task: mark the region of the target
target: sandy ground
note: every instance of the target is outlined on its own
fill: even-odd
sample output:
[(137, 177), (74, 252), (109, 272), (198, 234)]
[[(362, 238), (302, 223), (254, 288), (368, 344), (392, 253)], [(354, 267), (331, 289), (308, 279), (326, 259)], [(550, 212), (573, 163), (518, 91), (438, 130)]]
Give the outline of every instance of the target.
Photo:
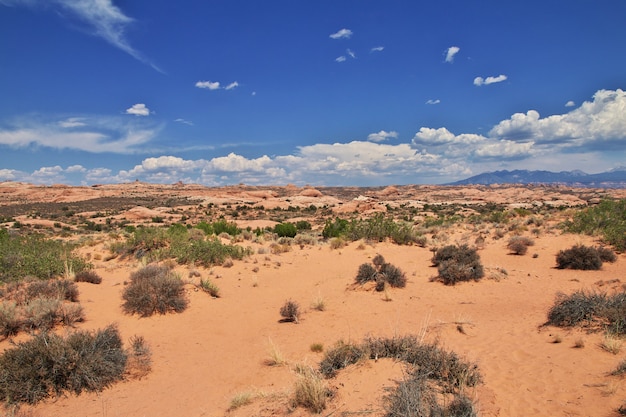
[[(308, 416), (309, 412), (288, 407), (297, 376), (293, 368), (298, 364), (317, 366), (323, 354), (311, 352), (311, 345), (318, 342), (328, 349), (340, 340), (360, 342), (365, 336), (421, 335), (478, 364), (485, 382), (470, 392), (483, 416), (617, 416), (616, 410), (626, 399), (626, 386), (621, 378), (607, 375), (624, 359), (624, 352), (614, 355), (600, 348), (603, 334), (542, 326), (557, 293), (585, 289), (610, 290), (622, 285), (626, 268), (626, 254), (620, 254), (616, 263), (605, 263), (601, 271), (555, 270), (555, 253), (577, 243), (596, 245), (594, 238), (562, 233), (556, 228), (545, 228), (525, 256), (510, 255), (506, 247), (507, 239), (487, 238), (479, 253), (487, 275), (480, 281), (448, 286), (430, 280), (438, 273), (431, 263), (431, 248), (378, 243), (353, 242), (341, 249), (331, 249), (328, 243), (299, 247), (282, 254), (258, 253), (266, 244), (241, 243), (253, 246), (256, 254), (227, 268), (176, 267), (183, 278), (195, 283), (200, 277), (211, 278), (221, 289), (221, 298), (213, 299), (190, 283), (187, 287), (190, 307), (183, 313), (142, 318), (122, 314), (121, 293), (131, 273), (141, 266), (137, 261), (106, 260), (108, 237), (103, 233), (97, 244), (81, 248), (103, 278), (101, 285), (79, 283), (80, 298), (87, 320), (76, 328), (95, 329), (116, 323), (125, 341), (138, 334), (149, 342), (153, 356), (153, 371), (142, 379), (118, 383), (100, 393), (65, 396), (43, 402), (32, 409), (34, 416), (281, 416)], [(383, 416), (382, 396), (403, 375), (403, 364), (389, 360), (363, 362), (341, 372), (327, 383), (337, 391), (322, 416)], [(409, 279), (406, 288), (389, 290), (389, 298), (368, 288), (355, 288), (353, 282), (359, 265), (370, 261), (377, 253), (404, 271)], [(305, 310), (299, 324), (280, 322), (279, 308), (290, 298)], [(513, 188), (510, 204), (527, 201), (556, 201), (553, 195)], [(461, 225), (448, 231), (447, 243), (474, 242), (476, 235), (469, 227)], [(484, 189), (460, 190), (446, 190), (447, 198), (490, 200)], [(241, 393), (252, 393), (255, 399), (248, 405), (228, 411), (232, 398)], [(266, 363), (273, 351), (280, 351), (286, 363), (272, 367)], [(326, 311), (312, 309), (313, 302), (323, 298)], [(578, 197), (564, 192), (557, 201), (575, 201)], [(266, 205), (279, 196), (271, 193), (262, 198)], [(350, 198), (342, 206), (367, 201)], [(306, 199), (342, 199), (318, 195)], [(503, 198), (502, 190), (490, 194), (494, 198)], [(201, 273), (199, 277), (188, 278), (191, 270)], [(1, 350), (11, 345), (8, 340), (0, 343)], [(0, 187), (0, 195), (6, 196), (8, 187)], [(223, 193), (212, 198), (234, 198)], [(584, 348), (573, 347), (582, 339)], [(418, 201), (405, 195), (405, 201)], [(521, 193), (536, 193), (522, 198)]]

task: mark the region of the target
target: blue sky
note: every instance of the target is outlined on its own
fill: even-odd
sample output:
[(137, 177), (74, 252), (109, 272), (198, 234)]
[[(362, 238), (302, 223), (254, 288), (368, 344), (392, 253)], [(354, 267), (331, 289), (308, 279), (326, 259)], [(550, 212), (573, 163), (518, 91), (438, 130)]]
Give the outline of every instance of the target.
[(509, 169), (582, 170), (591, 174), (626, 165), (626, 0), (475, 1), (267, 0), (114, 1), (110, 0), (0, 0), (0, 181), (23, 181), (37, 183), (93, 184), (141, 181), (160, 183), (189, 182), (213, 186), (243, 183), (253, 185), (333, 185), (442, 184), (487, 171)]

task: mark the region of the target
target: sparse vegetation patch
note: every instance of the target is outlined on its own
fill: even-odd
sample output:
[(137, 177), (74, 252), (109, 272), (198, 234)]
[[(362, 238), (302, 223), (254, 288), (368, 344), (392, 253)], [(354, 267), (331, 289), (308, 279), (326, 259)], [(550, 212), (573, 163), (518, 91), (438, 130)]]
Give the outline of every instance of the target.
[(130, 280), (130, 284), (124, 289), (122, 297), (124, 301), (122, 306), (125, 312), (129, 314), (137, 314), (143, 317), (150, 316), (154, 314), (165, 314), (169, 312), (174, 312), (179, 313), (187, 309), (188, 301), (185, 295), (183, 283), (179, 276), (177, 275), (167, 267), (154, 264), (150, 264), (131, 274)]

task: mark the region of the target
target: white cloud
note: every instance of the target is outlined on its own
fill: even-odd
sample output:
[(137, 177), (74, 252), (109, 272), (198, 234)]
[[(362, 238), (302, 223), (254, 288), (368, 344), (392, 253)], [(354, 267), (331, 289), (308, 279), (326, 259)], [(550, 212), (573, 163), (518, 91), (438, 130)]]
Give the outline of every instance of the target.
[(220, 83), (218, 82), (204, 81), (200, 81), (196, 82), (195, 87), (199, 88), (212, 90), (216, 90), (220, 88)]
[(527, 113), (516, 113), (509, 119), (502, 121), (492, 128), (489, 134), (493, 137), (522, 141), (531, 140), (538, 144), (559, 144), (564, 147), (578, 147), (582, 146), (601, 149), (605, 149), (608, 143), (622, 148), (626, 135), (626, 93), (620, 89), (615, 90), (600, 90), (595, 93), (592, 101), (585, 101), (580, 107), (570, 111), (569, 113), (541, 118), (538, 112), (530, 109)]
[(54, 121), (43, 122), (39, 120), (31, 119), (19, 122), (17, 126), (6, 128), (0, 127), (0, 144), (14, 148), (45, 147), (56, 149), (71, 149), (93, 153), (120, 153), (125, 154), (137, 152), (157, 135), (160, 129), (152, 124), (124, 121), (122, 116), (118, 117), (102, 117), (82, 118), (82, 126), (75, 125), (69, 131), (64, 122)]
[(569, 101), (565, 104), (565, 107), (573, 107), (575, 106), (575, 102), (571, 100)]
[(450, 63), (454, 62), (454, 58), (456, 54), (460, 51), (460, 48), (456, 46), (452, 46), (447, 49), (445, 61)]
[(351, 49), (347, 49), (346, 51), (347, 55), (354, 59), (356, 59), (356, 55)]
[(194, 124), (194, 123), (185, 119), (181, 118), (178, 118), (173, 121), (184, 124), (191, 126), (195, 125)]
[(79, 118), (75, 117), (76, 118), (69, 118), (65, 120), (61, 121), (58, 122), (58, 125), (64, 128), (69, 128), (82, 127), (86, 125), (82, 120), (83, 119)]
[(83, 173), (87, 171), (88, 170), (81, 165), (71, 165), (73, 166), (69, 166), (66, 170), (66, 172), (71, 173)]
[(382, 142), (387, 140), (391, 138), (395, 138), (394, 139), (398, 137), (398, 133), (395, 131), (387, 132), (383, 130), (379, 131), (381, 132), (376, 133), (372, 133), (368, 135), (367, 140), (373, 142)]
[(152, 67), (159, 72), (164, 72), (142, 54), (132, 47), (127, 39), (125, 34), (129, 26), (135, 22), (134, 19), (124, 14), (118, 7), (113, 4), (112, 0), (2, 0), (1, 4), (24, 6), (39, 9), (45, 7), (61, 8), (67, 10), (77, 18), (88, 26), (91, 33), (101, 38), (115, 47), (127, 53), (136, 59)]
[(329, 35), (330, 38), (335, 39), (346, 39), (350, 38), (353, 34), (352, 30), (346, 29), (344, 28), (333, 34)]
[(455, 137), (449, 130), (443, 127), (436, 129), (426, 127), (422, 127), (413, 139), (413, 144), (441, 144), (448, 143), (454, 141)]
[(425, 103), (431, 105), (440, 104), (441, 101), (438, 99), (430, 99)]
[(236, 81), (233, 82), (229, 84), (225, 87), (226, 90), (230, 90), (235, 88), (239, 86), (239, 83)]
[(344, 56), (340, 56), (335, 59), (336, 62), (344, 62), (346, 61), (346, 57)]
[(374, 47), (370, 49), (370, 52), (381, 52), (385, 49), (384, 48), (383, 46), (376, 46), (378, 47)]
[(500, 75), (495, 77), (494, 76), (490, 76), (486, 78), (480, 77), (476, 77), (474, 80), (474, 85), (479, 86), (502, 82), (508, 79), (506, 78), (509, 78), (505, 75)]
[(134, 105), (126, 110), (126, 114), (129, 114), (137, 116), (147, 116), (151, 114), (151, 111), (147, 108), (145, 104), (141, 103), (138, 103)]

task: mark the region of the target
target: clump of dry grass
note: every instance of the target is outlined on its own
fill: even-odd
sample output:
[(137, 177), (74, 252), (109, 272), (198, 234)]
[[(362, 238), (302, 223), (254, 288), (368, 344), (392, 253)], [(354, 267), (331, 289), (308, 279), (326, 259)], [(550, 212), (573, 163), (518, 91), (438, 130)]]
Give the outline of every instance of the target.
[(301, 316), (300, 307), (298, 303), (292, 300), (287, 300), (281, 308), (280, 310), (280, 314), (283, 318), (283, 321), (297, 323), (299, 323), (300, 317)]
[(321, 413), (326, 407), (328, 399), (333, 396), (333, 391), (328, 387), (322, 375), (316, 370), (310, 367), (303, 367), (298, 374), (298, 379), (295, 386), (292, 403), (295, 406), (301, 406), (314, 413)]

